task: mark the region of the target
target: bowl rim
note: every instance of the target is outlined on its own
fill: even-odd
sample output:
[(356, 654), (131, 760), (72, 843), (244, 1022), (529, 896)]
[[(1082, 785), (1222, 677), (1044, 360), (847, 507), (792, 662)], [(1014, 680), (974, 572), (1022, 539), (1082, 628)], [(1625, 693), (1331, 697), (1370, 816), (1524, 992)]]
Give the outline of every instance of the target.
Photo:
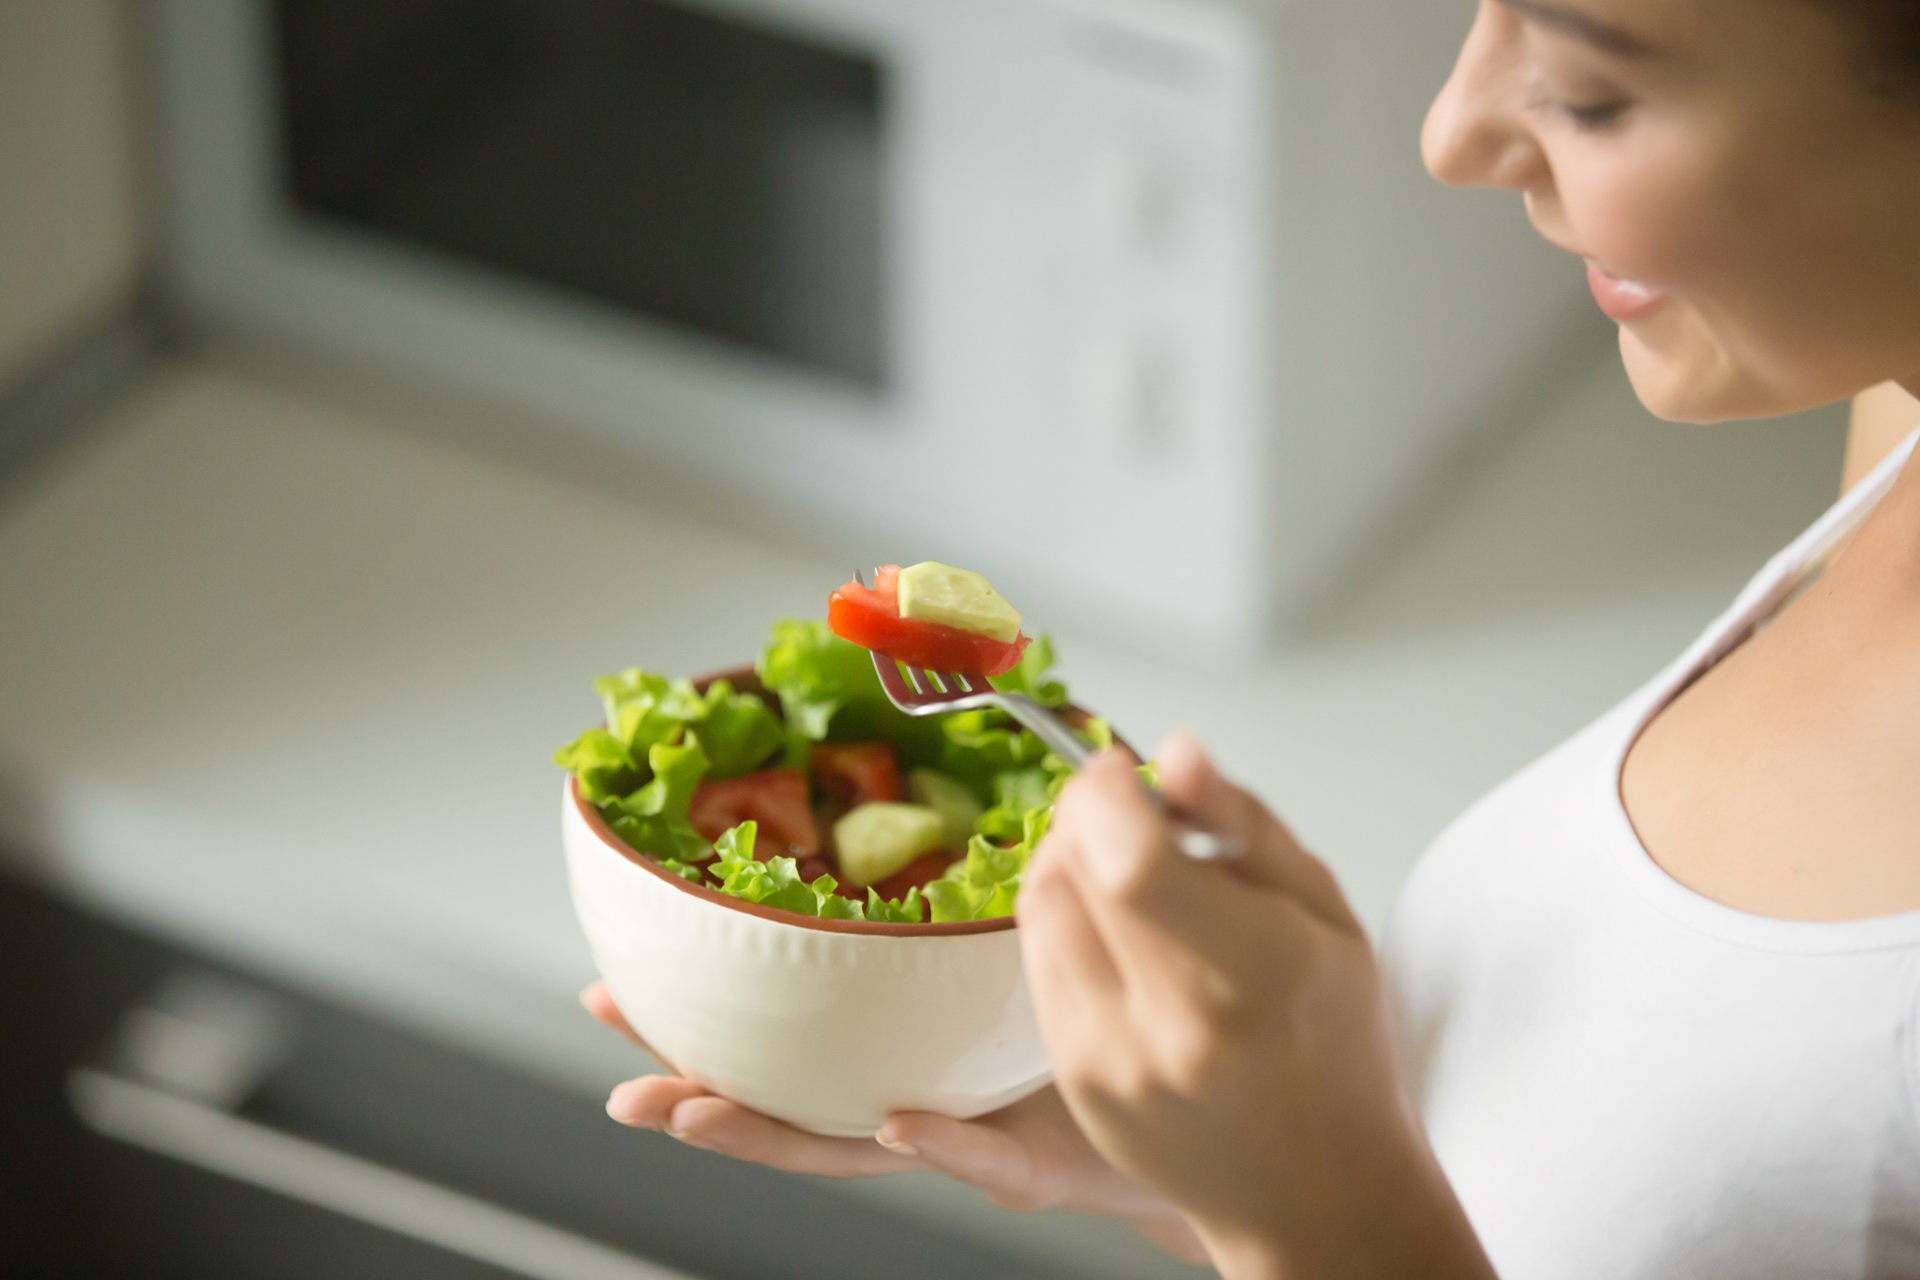
[[(1013, 915), (973, 921), (906, 923), (823, 919), (747, 901), (689, 881), (670, 872), (626, 844), (610, 829), (596, 807), (580, 794), (577, 777), (567, 775), (568, 793), (580, 817), (601, 844), (676, 889), (700, 900), (788, 927), (840, 934), (921, 938), (980, 935), (1017, 929), (1017, 920)], [(726, 679), (738, 692), (751, 692), (766, 700), (770, 695), (752, 666), (738, 666), (699, 677), (691, 682), (704, 693), (714, 681)], [(772, 708), (778, 715), (777, 703)]]

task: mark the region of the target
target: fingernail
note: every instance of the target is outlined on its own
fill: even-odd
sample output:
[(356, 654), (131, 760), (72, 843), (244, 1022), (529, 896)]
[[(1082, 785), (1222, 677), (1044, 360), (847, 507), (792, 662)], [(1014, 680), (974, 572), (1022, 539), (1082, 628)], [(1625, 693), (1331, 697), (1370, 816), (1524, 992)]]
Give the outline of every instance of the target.
[(883, 1129), (875, 1135), (877, 1142), (887, 1149), (903, 1156), (916, 1157), (920, 1154), (919, 1149), (909, 1143), (889, 1137)]
[(641, 1123), (634, 1114), (634, 1091), (624, 1082), (611, 1092), (606, 1105), (607, 1114), (617, 1122), (631, 1126), (641, 1127)]
[(677, 1112), (680, 1106), (687, 1105), (683, 1102), (677, 1105), (667, 1118), (664, 1125), (664, 1132), (678, 1141), (690, 1146), (710, 1150), (710, 1144), (689, 1136), (684, 1130), (684, 1126), (676, 1121)]

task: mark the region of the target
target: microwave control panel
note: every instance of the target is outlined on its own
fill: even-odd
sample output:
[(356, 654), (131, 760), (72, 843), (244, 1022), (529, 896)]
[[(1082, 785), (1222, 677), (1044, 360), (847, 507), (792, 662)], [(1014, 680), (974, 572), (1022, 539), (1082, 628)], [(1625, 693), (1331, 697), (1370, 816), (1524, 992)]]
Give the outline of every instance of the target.
[(1216, 33), (1166, 20), (1174, 11), (1073, 4), (1060, 7), (1065, 58), (1062, 82), (1078, 155), (1071, 172), (1083, 232), (1076, 238), (1078, 322), (1071, 415), (1091, 446), (1126, 450), (1145, 460), (1168, 461), (1199, 438), (1235, 428), (1226, 417), (1255, 409), (1251, 396), (1233, 386), (1247, 375), (1233, 364), (1248, 342), (1245, 326), (1257, 318), (1249, 291), (1262, 276), (1255, 212), (1264, 160), (1256, 144), (1248, 60), (1223, 49)]

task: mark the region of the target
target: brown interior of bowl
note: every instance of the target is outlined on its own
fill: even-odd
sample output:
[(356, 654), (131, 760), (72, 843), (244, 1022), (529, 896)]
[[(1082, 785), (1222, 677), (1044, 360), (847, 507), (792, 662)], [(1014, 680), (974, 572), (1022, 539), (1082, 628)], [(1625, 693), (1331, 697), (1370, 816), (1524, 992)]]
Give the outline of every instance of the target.
[[(925, 937), (991, 933), (1017, 927), (1013, 916), (960, 922), (914, 924), (821, 919), (745, 901), (675, 875), (624, 843), (605, 822), (596, 807), (581, 796), (576, 779), (569, 779), (569, 789), (579, 812), (598, 838), (629, 860), (682, 892), (694, 895), (722, 907), (791, 926), (835, 933)], [(756, 693), (776, 716), (780, 714), (779, 700), (768, 692), (751, 666), (719, 671), (693, 681), (703, 694), (711, 683), (724, 678), (738, 691)], [(1077, 730), (1093, 717), (1086, 710), (1071, 706), (1060, 709), (1064, 719)], [(1131, 752), (1131, 747), (1116, 738), (1116, 743)]]

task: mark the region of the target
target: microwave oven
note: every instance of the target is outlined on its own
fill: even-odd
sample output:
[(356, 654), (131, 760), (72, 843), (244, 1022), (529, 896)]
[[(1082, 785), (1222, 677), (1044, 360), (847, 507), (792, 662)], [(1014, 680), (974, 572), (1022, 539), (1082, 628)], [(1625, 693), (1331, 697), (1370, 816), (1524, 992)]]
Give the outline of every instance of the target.
[(363, 0), (154, 0), (150, 18), (161, 125), (165, 286), (187, 312), (507, 407), (517, 422), (623, 458), (668, 490), (726, 495), (718, 511), (792, 512), (809, 536), (870, 561), (936, 559), (981, 568), (1038, 620), (1087, 625), (1192, 653), (1248, 653), (1300, 618), (1433, 463), (1499, 413), (1500, 400), (1562, 350), (1581, 279), (1530, 237), (1517, 209), (1438, 191), (1418, 165), (1417, 124), (1472, 14), (1465, 0)]

